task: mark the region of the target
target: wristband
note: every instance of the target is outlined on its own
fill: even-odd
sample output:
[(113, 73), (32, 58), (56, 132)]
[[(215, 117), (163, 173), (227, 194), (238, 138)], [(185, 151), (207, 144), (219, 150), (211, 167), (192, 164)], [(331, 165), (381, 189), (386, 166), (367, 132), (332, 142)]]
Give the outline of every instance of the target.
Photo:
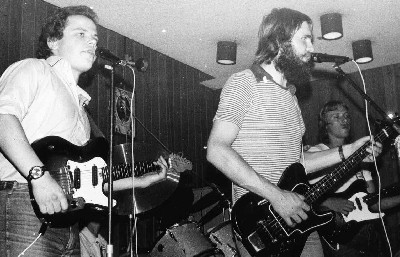
[(345, 160), (346, 160), (343, 153), (343, 147), (341, 146), (338, 147), (338, 152), (340, 157), (343, 163)]

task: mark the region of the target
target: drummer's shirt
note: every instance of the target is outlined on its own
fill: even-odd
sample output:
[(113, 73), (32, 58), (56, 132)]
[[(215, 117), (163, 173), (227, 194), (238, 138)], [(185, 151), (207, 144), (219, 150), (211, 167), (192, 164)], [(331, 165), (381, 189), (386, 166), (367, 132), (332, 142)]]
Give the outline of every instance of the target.
[(81, 257), (103, 257), (107, 256), (106, 249), (107, 251), (107, 242), (100, 234), (96, 237), (91, 233), (87, 227), (85, 227), (79, 232), (80, 241)]
[[(75, 83), (70, 64), (65, 60), (57, 56), (51, 56), (47, 60), (41, 59), (26, 59), (12, 64), (3, 74), (0, 79), (0, 114), (7, 114), (14, 115), (20, 122), (30, 144), (35, 141), (48, 136), (58, 136), (65, 139), (75, 145), (81, 146), (89, 140), (90, 136), (90, 127), (88, 117), (83, 107), (90, 101), (90, 96)], [(5, 181), (16, 181), (22, 183), (28, 182), (0, 152), (0, 180)]]

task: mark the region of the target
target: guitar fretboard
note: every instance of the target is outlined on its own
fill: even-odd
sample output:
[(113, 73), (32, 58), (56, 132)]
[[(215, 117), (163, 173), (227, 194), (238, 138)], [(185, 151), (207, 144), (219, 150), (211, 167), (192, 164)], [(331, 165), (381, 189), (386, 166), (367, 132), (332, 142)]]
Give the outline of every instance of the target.
[[(344, 177), (358, 165), (368, 154), (367, 149), (370, 145), (370, 142), (368, 141), (361, 147), (356, 151), (347, 159), (335, 168), (333, 172), (325, 176), (319, 181), (311, 187), (311, 188), (305, 195), (305, 201), (307, 204), (311, 204), (318, 200), (322, 196), (328, 191), (332, 189)], [(375, 134), (374, 140), (383, 144), (387, 139), (395, 137), (397, 134), (393, 128), (389, 126), (385, 126), (376, 136)]]
[[(159, 166), (154, 164), (155, 163), (148, 161), (150, 162), (135, 162), (134, 169), (134, 175), (135, 177), (139, 177), (150, 172), (155, 172), (159, 170)], [(132, 165), (130, 164), (120, 164), (116, 165), (113, 165), (113, 172), (112, 170), (113, 181), (125, 178), (131, 177), (132, 175)], [(108, 167), (106, 167), (103, 171), (104, 182), (108, 182), (109, 178)]]

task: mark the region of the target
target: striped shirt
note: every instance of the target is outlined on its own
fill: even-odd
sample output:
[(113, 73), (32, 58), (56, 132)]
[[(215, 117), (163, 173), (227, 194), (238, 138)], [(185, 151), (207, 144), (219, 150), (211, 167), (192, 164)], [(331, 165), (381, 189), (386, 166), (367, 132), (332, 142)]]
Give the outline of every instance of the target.
[[(214, 120), (221, 120), (233, 123), (238, 126), (239, 131), (231, 147), (256, 171), (276, 185), (286, 167), (295, 162), (299, 162), (301, 154), (301, 141), (305, 131), (305, 127), (296, 97), (287, 88), (283, 88), (274, 82), (268, 73), (267, 73), (258, 65), (253, 65), (252, 70), (248, 69), (231, 76), (226, 83), (221, 93), (219, 105)], [(242, 195), (248, 191), (234, 184), (233, 187), (233, 203)]]

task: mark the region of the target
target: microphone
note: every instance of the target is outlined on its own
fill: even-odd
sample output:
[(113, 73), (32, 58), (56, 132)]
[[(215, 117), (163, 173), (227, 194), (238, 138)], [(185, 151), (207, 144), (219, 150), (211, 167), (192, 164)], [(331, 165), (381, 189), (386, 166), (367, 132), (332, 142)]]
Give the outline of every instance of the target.
[(331, 55), (327, 54), (319, 53), (311, 53), (311, 60), (314, 62), (320, 63), (325, 62), (333, 62), (337, 64), (343, 64), (347, 62), (352, 61), (352, 59), (346, 56)]
[(119, 63), (120, 65), (122, 60), (118, 57), (116, 56), (107, 49), (99, 47), (98, 46), (95, 52), (97, 54), (95, 55), (104, 59), (112, 62), (119, 65)]
[(110, 61), (114, 64), (124, 66), (136, 67), (139, 71), (143, 72), (147, 70), (148, 64), (148, 63), (144, 58), (140, 58), (135, 62), (125, 60), (120, 58), (115, 55), (110, 51), (107, 49), (98, 46), (95, 52), (97, 56), (109, 61)]

